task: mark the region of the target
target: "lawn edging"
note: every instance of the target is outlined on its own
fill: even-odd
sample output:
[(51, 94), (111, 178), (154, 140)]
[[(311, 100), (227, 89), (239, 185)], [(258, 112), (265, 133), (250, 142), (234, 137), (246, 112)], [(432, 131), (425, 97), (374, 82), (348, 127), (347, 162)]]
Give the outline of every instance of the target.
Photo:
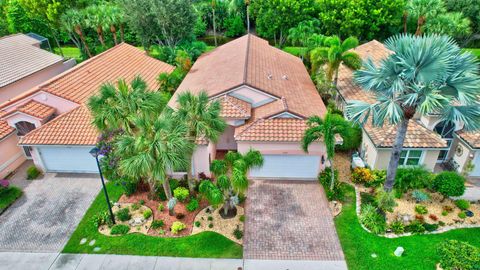
[[(480, 228), (480, 224), (463, 224), (465, 225), (460, 225), (444, 226), (434, 231), (430, 232), (426, 232), (420, 233), (425, 235), (432, 234), (439, 234), (444, 233), (451, 230), (460, 229), (476, 228)], [(391, 233), (379, 234), (375, 234), (373, 233), (360, 222), (359, 222), (361, 227), (366, 231), (377, 236), (387, 238), (395, 238), (411, 236), (418, 235), (410, 232), (409, 233), (397, 234)], [(358, 218), (360, 219), (361, 209), (361, 197), (359, 188), (355, 184), (354, 186), (355, 190), (356, 204), (356, 213)]]

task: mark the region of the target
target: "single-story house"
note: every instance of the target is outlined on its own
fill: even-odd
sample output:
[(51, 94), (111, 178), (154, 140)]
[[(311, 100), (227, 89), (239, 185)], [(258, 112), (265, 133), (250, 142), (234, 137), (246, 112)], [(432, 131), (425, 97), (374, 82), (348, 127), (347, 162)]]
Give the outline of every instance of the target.
[[(0, 37), (0, 104), (7, 102), (15, 97), (24, 93), (37, 85), (46, 81), (72, 67), (76, 64), (75, 59), (65, 60), (61, 57), (40, 48), (40, 41), (24, 34), (15, 34), (7, 36)], [(4, 177), (14, 170), (26, 160), (28, 154), (24, 153), (24, 149), (17, 145), (18, 137), (23, 135), (18, 133), (16, 127), (9, 124), (3, 119), (4, 113), (0, 111), (0, 178)], [(48, 110), (41, 111), (41, 115), (36, 115), (34, 121), (37, 126), (46, 121), (53, 115), (53, 111)], [(35, 104), (31, 103), (23, 105), (12, 117), (16, 118), (35, 109)], [(23, 125), (18, 128), (22, 129)]]
[(46, 172), (90, 173), (98, 172), (94, 158), (88, 153), (97, 142), (98, 132), (92, 124), (92, 117), (85, 104), (92, 95), (96, 94), (103, 83), (114, 83), (121, 78), (130, 81), (138, 75), (143, 78), (151, 89), (158, 89), (157, 76), (163, 72), (172, 72), (175, 67), (150, 57), (143, 51), (133, 46), (122, 43), (66, 71), (46, 82), (0, 106), (0, 120), (7, 124), (0, 125), (0, 133), (16, 133), (9, 143), (13, 145), (21, 145), (27, 158), (31, 158), (37, 167)]
[(249, 172), (251, 178), (290, 179), (316, 179), (319, 172), (325, 165), (325, 147), (323, 142), (314, 142), (309, 149), (309, 153), (305, 153), (300, 146), (304, 132), (307, 127), (306, 119), (314, 115), (325, 116), (326, 109), (302, 61), (298, 58), (269, 45), (267, 41), (250, 34), (248, 34), (204, 54), (196, 61), (168, 104), (175, 109), (177, 95), (185, 91), (196, 93), (206, 91), (211, 100), (218, 100), (222, 106), (221, 116), (226, 120), (228, 126), (217, 142), (203, 140), (194, 153), (193, 171), (194, 175), (201, 173), (210, 174), (210, 161), (223, 156), (226, 151), (237, 151), (243, 153), (252, 148), (262, 152), (265, 164), (260, 168), (254, 169)]
[[(432, 171), (444, 164), (449, 164), (453, 163), (458, 172), (462, 172), (469, 160), (473, 162), (475, 168), (469, 175), (474, 176), (480, 176), (480, 155), (478, 150), (480, 138), (480, 132), (467, 133), (462, 131), (463, 123), (446, 123), (442, 121), (440, 115), (430, 114), (431, 115), (414, 117), (409, 125), (400, 162), (402, 166), (421, 165)], [(396, 127), (386, 126), (379, 128), (368, 124), (363, 127), (363, 141), (360, 149), (360, 153), (365, 162), (371, 167), (377, 169), (386, 169), (390, 158), (390, 153), (396, 133)], [(353, 81), (353, 70), (342, 64), (339, 71), (339, 78), (337, 86), (338, 93), (336, 101), (338, 107), (344, 109), (348, 100), (359, 100), (372, 103), (376, 100), (372, 95), (364, 91)], [(353, 50), (359, 54), (362, 59), (371, 59), (377, 64), (391, 53), (382, 43), (374, 40), (359, 46)]]

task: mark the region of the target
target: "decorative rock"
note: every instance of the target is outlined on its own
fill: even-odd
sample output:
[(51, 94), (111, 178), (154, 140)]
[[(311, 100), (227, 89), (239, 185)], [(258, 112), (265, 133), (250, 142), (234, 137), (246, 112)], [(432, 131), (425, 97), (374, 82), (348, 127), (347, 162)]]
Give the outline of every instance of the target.
[(413, 219), (414, 218), (410, 215), (406, 214), (407, 215), (403, 215), (402, 218), (403, 223), (406, 224), (410, 223)]
[(80, 242), (80, 245), (82, 245), (86, 243), (87, 241), (87, 239), (86, 238), (82, 238)]
[(467, 217), (473, 217), (474, 215), (474, 213), (472, 211), (468, 210), (466, 210), (465, 213)]
[(375, 253), (372, 253), (371, 256), (372, 258), (376, 258), (379, 256)]
[(404, 251), (404, 248), (402, 247), (397, 247), (397, 248), (394, 252), (395, 256), (400, 257), (401, 257)]
[(129, 221), (129, 225), (132, 226), (137, 226), (141, 225), (145, 223), (145, 219), (142, 217), (136, 217), (134, 218)]
[(96, 239), (92, 240), (89, 242), (89, 246), (93, 246), (95, 244), (95, 240)]
[(93, 249), (94, 252), (98, 252), (102, 249), (100, 247), (96, 247)]

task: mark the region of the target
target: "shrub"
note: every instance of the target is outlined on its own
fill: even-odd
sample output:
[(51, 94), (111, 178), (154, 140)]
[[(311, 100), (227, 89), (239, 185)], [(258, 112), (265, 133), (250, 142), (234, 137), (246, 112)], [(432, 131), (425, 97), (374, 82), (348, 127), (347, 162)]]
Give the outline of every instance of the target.
[(213, 220), (213, 216), (208, 216), (207, 219), (208, 221), (212, 221)]
[(33, 166), (28, 167), (27, 170), (27, 179), (30, 180), (36, 179), (41, 173), (41, 171), (36, 167), (32, 165)]
[(430, 232), (434, 231), (438, 229), (439, 225), (437, 224), (424, 223), (423, 226), (424, 227), (426, 231)]
[(162, 220), (153, 220), (151, 226), (152, 229), (156, 229), (161, 228), (164, 226), (164, 221)]
[(186, 228), (186, 225), (183, 223), (179, 221), (175, 221), (175, 223), (174, 221), (171, 227), (171, 230), (173, 234), (178, 234), (178, 233)]
[(414, 167), (410, 168), (399, 168), (397, 171), (394, 188), (401, 193), (404, 193), (411, 189), (416, 189), (429, 188), (431, 185), (433, 174), (422, 167)]
[(145, 203), (146, 202), (142, 199), (138, 201), (140, 202), (139, 203), (140, 205), (144, 205)]
[(367, 168), (360, 168), (358, 167), (354, 169), (352, 173), (352, 182), (355, 183), (363, 184), (374, 181), (374, 175), (373, 175), (371, 170)]
[(403, 234), (405, 230), (405, 226), (402, 221), (397, 220), (397, 221), (392, 222), (389, 226), (389, 229), (392, 230), (393, 233), (398, 234)]
[(456, 199), (455, 204), (459, 209), (463, 210), (467, 210), (470, 206), (470, 202), (466, 200), (460, 199), (461, 200), (457, 200)]
[(422, 222), (415, 220), (416, 221), (412, 221), (409, 225), (405, 226), (405, 232), (418, 233), (423, 233), (425, 232), (425, 228), (422, 223)]
[(369, 204), (368, 204), (364, 206), (363, 205), (360, 216), (360, 221), (365, 227), (371, 231), (376, 234), (382, 234), (385, 232), (386, 226), (386, 221), (384, 216), (380, 215), (375, 207)]
[(448, 212), (450, 212), (448, 213), (453, 212), (453, 210), (454, 210), (452, 206), (448, 205), (444, 205), (443, 208), (443, 210)]
[(439, 192), (445, 196), (460, 196), (464, 194), (465, 190), (465, 178), (455, 172), (445, 171), (437, 175), (434, 180), (433, 186), (434, 190)]
[(417, 203), (424, 202), (430, 200), (430, 196), (426, 193), (422, 191), (418, 190), (414, 190), (412, 193), (412, 197), (416, 200)]
[(415, 214), (415, 219), (418, 221), (422, 222), (423, 224), (424, 220), (424, 216), (422, 215), (417, 214), (416, 216)]
[(458, 217), (462, 219), (466, 219), (467, 217), (466, 213), (464, 212), (460, 212), (458, 215)]
[(234, 237), (239, 240), (240, 239), (244, 238), (243, 237), (243, 231), (241, 230), (237, 227), (233, 232)]
[[(356, 150), (360, 147), (362, 140), (362, 130), (359, 125), (352, 125), (354, 126), (349, 125), (347, 129), (344, 132), (343, 138), (343, 142), (342, 144), (335, 147), (337, 150), (344, 151)], [(335, 106), (336, 111), (343, 116), (343, 112), (339, 111)]]
[(194, 223), (195, 227), (200, 227), (201, 225), (200, 221), (195, 221)]
[(131, 210), (133, 210), (134, 211), (139, 209), (140, 208), (140, 204), (136, 203), (135, 203), (131, 205)]
[(130, 231), (130, 227), (127, 225), (121, 224), (117, 224), (112, 227), (110, 232), (112, 236), (113, 235), (124, 235), (126, 234)]
[(234, 16), (236, 17), (227, 18), (225, 21), (225, 27), (226, 29), (225, 36), (230, 37), (237, 37), (243, 35), (245, 32), (245, 28), (242, 20), (240, 16)]
[(458, 269), (469, 270), (475, 270), (480, 268), (480, 249), (467, 243), (454, 240), (447, 240), (438, 245), (437, 252), (440, 258), (440, 264), (443, 269), (448, 270), (454, 270)]
[(429, 217), (431, 220), (436, 221), (438, 220), (438, 217), (436, 215), (432, 214), (430, 214)]
[(333, 190), (330, 190), (331, 172), (331, 168), (325, 168), (325, 170), (320, 173), (319, 176), (319, 180), (323, 187), (326, 193), (327, 198), (329, 201), (333, 200), (337, 200), (342, 201), (344, 198), (344, 193), (341, 184), (338, 180), (338, 172), (336, 169), (334, 172), (334, 185)]
[(152, 210), (150, 209), (146, 209), (143, 213), (144, 220), (145, 219), (147, 219), (151, 217), (152, 215)]
[(162, 212), (164, 210), (165, 206), (164, 207), (163, 203), (159, 203), (158, 208), (157, 207), (158, 211)]
[(130, 213), (128, 208), (123, 208), (119, 210), (118, 210), (115, 215), (116, 215), (117, 219), (121, 221), (128, 221), (131, 217)]
[(186, 200), (186, 199), (189, 195), (189, 190), (187, 188), (181, 187), (177, 187), (174, 191), (173, 193), (175, 198), (180, 201), (182, 202)]
[(197, 199), (191, 199), (189, 203), (187, 204), (186, 209), (191, 212), (192, 212), (198, 209), (199, 205), (199, 203)]
[(363, 205), (370, 204), (375, 207), (377, 207), (376, 200), (375, 201), (375, 196), (369, 193), (363, 192), (360, 193), (361, 199), (361, 204)]
[(105, 212), (100, 213), (93, 216), (92, 218), (92, 222), (96, 228), (99, 228), (101, 226), (106, 224), (106, 225), (110, 226), (113, 224), (109, 214), (106, 210)]
[(423, 215), (428, 213), (428, 211), (426, 207), (427, 206), (421, 205), (416, 205), (415, 208), (415, 212), (419, 214)]
[(240, 223), (241, 222), (245, 222), (245, 215), (241, 215), (239, 218)]
[(194, 26), (194, 31), (193, 31), (196, 37), (201, 37), (205, 35), (207, 27), (206, 23), (204, 22), (200, 16), (198, 16), (196, 22)]
[(384, 183), (386, 179), (386, 170), (373, 170), (372, 172), (374, 179), (373, 181), (365, 183), (365, 186), (368, 187), (378, 187), (384, 184)]
[(208, 226), (209, 228), (213, 228), (213, 224), (211, 222)]
[(394, 207), (397, 205), (393, 192), (387, 192), (385, 191), (381, 188), (379, 188), (375, 197), (375, 201), (378, 206), (382, 211), (387, 212), (393, 212)]
[(136, 192), (137, 188), (137, 183), (130, 180), (127, 180), (123, 179), (118, 181), (116, 181), (120, 183), (120, 185), (124, 191), (124, 193), (128, 196), (129, 196)]
[(442, 216), (447, 216), (449, 212), (445, 210), (442, 211)]

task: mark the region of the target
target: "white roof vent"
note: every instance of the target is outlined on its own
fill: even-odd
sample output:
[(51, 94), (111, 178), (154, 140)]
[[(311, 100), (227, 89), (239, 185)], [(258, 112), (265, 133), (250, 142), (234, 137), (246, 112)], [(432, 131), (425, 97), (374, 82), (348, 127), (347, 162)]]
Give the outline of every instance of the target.
[(270, 81), (273, 77), (273, 75), (272, 74), (268, 74), (267, 77)]
[(283, 74), (282, 79), (287, 80), (288, 80), (288, 76), (286, 75), (284, 75)]

